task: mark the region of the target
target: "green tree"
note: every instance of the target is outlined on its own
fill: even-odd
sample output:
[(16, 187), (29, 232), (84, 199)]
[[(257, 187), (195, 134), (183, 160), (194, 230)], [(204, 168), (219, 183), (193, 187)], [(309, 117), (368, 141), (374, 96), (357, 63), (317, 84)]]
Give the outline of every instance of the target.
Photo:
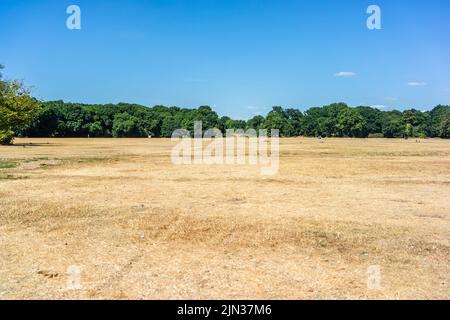
[(161, 136), (164, 137), (171, 137), (174, 131), (181, 128), (181, 125), (180, 121), (178, 121), (176, 117), (171, 115), (167, 115), (163, 120), (162, 122), (161, 129)]
[(133, 116), (127, 113), (120, 113), (115, 115), (113, 125), (113, 136), (122, 138), (123, 137), (142, 137), (147, 135), (142, 129), (139, 123), (139, 118)]
[(292, 125), (289, 121), (288, 115), (283, 108), (279, 106), (275, 106), (268, 114), (265, 119), (263, 127), (269, 131), (270, 134), (270, 130), (277, 129), (279, 130), (280, 136), (285, 137), (290, 136), (294, 134), (294, 129)]
[(324, 125), (323, 124), (326, 118), (325, 109), (318, 107), (312, 107), (305, 112), (303, 121), (302, 134), (306, 136), (320, 136), (324, 135), (324, 128), (323, 130)]
[(450, 113), (449, 113), (444, 117), (443, 117), (439, 125), (438, 129), (438, 133), (441, 138), (450, 138)]
[(362, 115), (365, 120), (366, 124), (367, 134), (371, 134), (382, 133), (382, 128), (383, 112), (378, 109), (370, 107), (365, 106), (361, 106), (356, 108), (355, 109)]
[(24, 86), (22, 82), (16, 81), (7, 81), (0, 79), (0, 144), (11, 144), (13, 141), (16, 134), (24, 127), (29, 125), (39, 110), (40, 105), (38, 101), (31, 97), (29, 89)]
[(431, 110), (430, 115), (430, 128), (429, 136), (436, 137), (448, 138), (447, 130), (446, 132), (445, 128), (445, 124), (449, 122), (450, 116), (450, 106), (439, 105)]
[(21, 132), (23, 136), (46, 137), (58, 136), (58, 127), (60, 123), (61, 116), (58, 109), (50, 106), (48, 104), (44, 104), (40, 109), (37, 115), (30, 124), (30, 125), (24, 128)]
[(404, 131), (404, 137), (408, 138), (413, 136), (414, 132), (414, 128), (411, 123), (406, 123)]
[(203, 131), (214, 128), (218, 128), (220, 123), (219, 122), (219, 118), (216, 112), (212, 110), (209, 106), (201, 106), (197, 109), (193, 109), (185, 113), (184, 117), (181, 123), (181, 127), (188, 130), (189, 132), (193, 133), (194, 129), (194, 122), (202, 122)]
[(398, 111), (392, 111), (384, 113), (382, 127), (382, 132), (385, 138), (396, 138), (403, 137), (404, 131), (404, 125), (402, 117), (402, 113)]
[(410, 137), (416, 137), (425, 135), (429, 133), (429, 129), (431, 125), (429, 112), (424, 112), (413, 109), (403, 111), (403, 120), (405, 127), (405, 136)]
[(285, 110), (285, 114), (288, 120), (288, 127), (290, 131), (286, 133), (290, 136), (298, 136), (302, 135), (303, 119), (304, 118), (302, 112), (296, 109), (290, 108), (289, 108)]
[(337, 124), (338, 131), (340, 136), (357, 137), (367, 137), (368, 133), (366, 129), (366, 123), (364, 117), (355, 109), (347, 108), (341, 110), (338, 115)]
[(97, 137), (101, 137), (103, 134), (104, 133), (102, 124), (98, 121), (96, 121), (94, 122), (89, 124), (88, 127), (88, 131), (90, 136)]
[(249, 129), (253, 129), (257, 131), (263, 127), (264, 121), (265, 120), (263, 116), (259, 115), (255, 116), (254, 117), (247, 121), (246, 128)]
[(225, 134), (227, 129), (231, 129), (232, 127), (233, 120), (229, 117), (228, 116), (224, 116), (220, 118), (218, 122), (218, 129), (220, 129), (221, 130), (223, 134)]
[(290, 108), (275, 107), (265, 116), (256, 116), (247, 121), (234, 119), (224, 116), (219, 119), (218, 115), (208, 106), (202, 106), (196, 109), (160, 106), (148, 107), (136, 104), (123, 103), (99, 105), (90, 105), (60, 101), (51, 101), (42, 103), (42, 107), (33, 121), (17, 129), (14, 133), (32, 137), (81, 137), (89, 135), (97, 137), (123, 136), (128, 137), (143, 137), (149, 135), (156, 137), (170, 137), (173, 131), (180, 128), (193, 131), (194, 121), (202, 121), (204, 130), (215, 127), (219, 128), (224, 134), (227, 129), (280, 129), (281, 135), (286, 137), (302, 135), (309, 136), (336, 136), (365, 137), (371, 134), (382, 134), (386, 137), (401, 137), (406, 136), (421, 137), (425, 136), (434, 137), (449, 138), (448, 125), (450, 117), (450, 106), (438, 106), (427, 113), (412, 109), (403, 112), (395, 111), (386, 112), (369, 107), (362, 107), (352, 108), (343, 103), (337, 103), (321, 107), (312, 107), (303, 113), (296, 109)]

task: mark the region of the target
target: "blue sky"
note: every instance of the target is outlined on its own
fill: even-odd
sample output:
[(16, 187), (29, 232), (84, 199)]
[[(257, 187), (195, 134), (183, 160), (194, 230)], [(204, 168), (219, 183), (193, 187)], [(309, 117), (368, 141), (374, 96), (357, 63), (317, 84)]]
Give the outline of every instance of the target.
[[(353, 105), (378, 105), (387, 110), (413, 107), (424, 110), (439, 104), (450, 104), (450, 1), (380, 0), (367, 1), (355, 0), (282, 1), (268, 0), (162, 0), (155, 1), (121, 0), (42, 1), (28, 0), (1, 0), (0, 5), (0, 63), (6, 65), (6, 77), (24, 79), (26, 84), (34, 86), (34, 94), (42, 99), (90, 103), (131, 102), (149, 105), (161, 104), (188, 107), (211, 105), (219, 114), (247, 118), (259, 113), (265, 114), (273, 104), (302, 109), (341, 101)], [(82, 14), (82, 30), (66, 29), (66, 8), (73, 3), (80, 6)], [(382, 11), (382, 30), (368, 30), (366, 9), (371, 4), (379, 5)], [(340, 72), (355, 73), (347, 76), (336, 76)]]

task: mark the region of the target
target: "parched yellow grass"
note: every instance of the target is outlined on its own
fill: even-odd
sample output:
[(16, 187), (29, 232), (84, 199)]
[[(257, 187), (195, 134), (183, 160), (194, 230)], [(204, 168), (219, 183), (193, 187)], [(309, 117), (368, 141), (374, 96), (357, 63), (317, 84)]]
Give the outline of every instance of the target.
[[(38, 298), (139, 299), (377, 299), (450, 299), (450, 140), (440, 140), (324, 139), (281, 139), (280, 170), (278, 176), (262, 177), (257, 166), (174, 166), (170, 159), (172, 141), (160, 139), (18, 139), (14, 147), (0, 147), (0, 160), (7, 164), (0, 172), (0, 299)], [(80, 266), (82, 290), (67, 290), (67, 268), (73, 265)], [(381, 290), (367, 288), (367, 269), (374, 264), (381, 267)]]

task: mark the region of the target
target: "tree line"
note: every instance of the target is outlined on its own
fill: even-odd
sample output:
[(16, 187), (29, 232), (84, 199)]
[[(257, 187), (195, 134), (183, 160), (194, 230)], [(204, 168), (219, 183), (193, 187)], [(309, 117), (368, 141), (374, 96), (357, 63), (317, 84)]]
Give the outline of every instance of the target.
[(321, 107), (313, 107), (303, 112), (293, 108), (274, 107), (266, 116), (257, 115), (247, 121), (234, 119), (226, 116), (221, 117), (208, 106), (201, 106), (195, 109), (161, 106), (147, 107), (142, 105), (125, 103), (111, 104), (91, 104), (69, 103), (60, 100), (56, 101), (41, 102), (34, 98), (22, 82), (2, 79), (2, 67), (0, 64), (0, 144), (11, 144), (15, 136), (33, 137), (170, 137), (176, 129), (186, 129), (192, 133), (195, 121), (202, 121), (203, 129), (218, 128), (225, 134), (227, 129), (256, 129), (279, 129), (281, 137), (307, 136), (312, 137), (356, 137), (360, 138), (373, 137), (398, 138), (405, 137), (431, 137), (450, 138), (450, 106), (438, 105), (430, 111), (423, 112), (413, 109), (402, 111), (384, 111), (366, 106), (350, 107), (343, 103), (336, 103)]
[(32, 122), (16, 131), (20, 136), (38, 137), (170, 137), (175, 129), (186, 129), (193, 133), (194, 121), (202, 121), (204, 129), (219, 128), (224, 134), (227, 129), (279, 129), (282, 137), (306, 136), (311, 137), (356, 137), (360, 138), (373, 137), (398, 138), (409, 137), (433, 137), (450, 138), (450, 106), (439, 105), (427, 112), (411, 109), (403, 111), (383, 111), (368, 106), (350, 107), (343, 103), (336, 103), (321, 107), (312, 107), (304, 112), (291, 108), (275, 107), (265, 116), (258, 115), (247, 121), (233, 119), (226, 116), (221, 117), (207, 105), (194, 109), (161, 106), (147, 107), (142, 105), (125, 103), (96, 105), (52, 101), (42, 103), (40, 110)]
[(0, 145), (11, 144), (14, 138), (20, 130), (20, 129), (28, 126), (31, 122), (37, 116), (40, 109), (40, 104), (36, 99), (31, 96), (29, 89), (24, 86), (22, 82), (18, 81), (8, 81), (3, 79), (2, 69), (5, 68), (0, 64)]

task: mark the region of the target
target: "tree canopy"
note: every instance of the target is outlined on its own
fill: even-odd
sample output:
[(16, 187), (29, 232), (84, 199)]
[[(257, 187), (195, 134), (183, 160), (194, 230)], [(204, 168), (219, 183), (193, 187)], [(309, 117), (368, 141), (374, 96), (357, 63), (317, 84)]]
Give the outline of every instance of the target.
[[(14, 138), (24, 127), (28, 126), (33, 118), (37, 113), (40, 103), (30, 95), (30, 91), (19, 81), (11, 81), (3, 80), (1, 72), (0, 73), (0, 144), (11, 144)], [(0, 65), (0, 71), (4, 67)]]
[(363, 138), (372, 136), (389, 138), (412, 137), (431, 137), (450, 138), (450, 106), (438, 105), (430, 111), (423, 112), (415, 109), (408, 109), (402, 112), (396, 110), (384, 111), (366, 106), (350, 107), (344, 103), (335, 103), (321, 107), (312, 107), (303, 112), (297, 109), (275, 106), (266, 116), (258, 115), (248, 120), (234, 119), (227, 116), (220, 117), (210, 106), (201, 106), (195, 109), (161, 106), (147, 107), (142, 105), (125, 103), (111, 104), (90, 104), (68, 103), (61, 100), (55, 101), (40, 102), (32, 97), (29, 90), (19, 81), (9, 81), (2, 79), (2, 65), (0, 65), (0, 144), (10, 144), (16, 135), (32, 137), (147, 137), (170, 137), (176, 129), (186, 129), (193, 134), (195, 121), (202, 121), (203, 130), (218, 128), (225, 134), (228, 129), (255, 129), (278, 129), (282, 137), (304, 136), (317, 137), (356, 137)]
[(215, 127), (225, 133), (227, 129), (280, 129), (280, 136), (289, 137), (295, 136), (356, 137), (383, 136), (387, 138), (412, 137), (436, 137), (449, 138), (450, 106), (437, 106), (433, 110), (424, 112), (413, 109), (402, 111), (383, 111), (365, 106), (352, 108), (343, 103), (337, 103), (321, 107), (313, 107), (303, 112), (293, 108), (274, 107), (265, 117), (260, 115), (247, 120), (233, 119), (227, 116), (220, 117), (210, 106), (202, 106), (196, 109), (161, 106), (148, 107), (136, 104), (120, 103), (116, 104), (94, 105), (50, 101), (43, 103), (38, 115), (29, 125), (23, 127), (19, 132), (22, 136), (37, 137), (125, 137), (170, 137), (175, 129), (186, 129), (193, 133), (194, 121), (202, 121), (204, 130)]

